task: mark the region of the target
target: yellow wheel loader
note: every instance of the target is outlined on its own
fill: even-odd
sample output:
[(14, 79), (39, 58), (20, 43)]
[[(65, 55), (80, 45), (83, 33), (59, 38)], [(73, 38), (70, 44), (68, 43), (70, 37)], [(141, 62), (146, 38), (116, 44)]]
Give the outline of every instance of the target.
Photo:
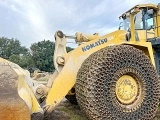
[[(140, 5), (137, 5), (124, 13), (120, 17), (123, 21), (120, 25), (118, 30), (110, 33), (103, 36), (99, 36), (98, 33), (91, 35), (79, 33), (76, 33), (75, 37), (66, 35), (60, 31), (55, 32), (55, 40), (54, 63), (56, 69), (51, 78), (49, 79), (47, 84), (42, 84), (31, 79), (29, 73), (21, 68), (17, 65), (2, 58), (0, 58), (0, 120), (41, 120), (50, 113), (51, 113), (66, 95), (71, 101), (76, 99), (81, 108), (90, 120), (152, 120), (154, 117), (158, 108), (160, 93), (160, 85), (159, 81), (160, 69), (160, 4), (156, 5), (150, 4), (144, 4)], [(66, 38), (73, 38), (79, 45), (76, 49), (66, 54)]]

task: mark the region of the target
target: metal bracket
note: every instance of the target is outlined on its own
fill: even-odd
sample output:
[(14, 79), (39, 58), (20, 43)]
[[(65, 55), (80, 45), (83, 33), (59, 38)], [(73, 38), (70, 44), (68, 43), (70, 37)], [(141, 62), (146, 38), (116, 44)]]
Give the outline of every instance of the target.
[(61, 71), (65, 63), (65, 58), (63, 56), (67, 53), (66, 50), (66, 38), (62, 31), (57, 31), (55, 34), (55, 47), (54, 56), (53, 60), (54, 58), (54, 64), (55, 68), (59, 73)]

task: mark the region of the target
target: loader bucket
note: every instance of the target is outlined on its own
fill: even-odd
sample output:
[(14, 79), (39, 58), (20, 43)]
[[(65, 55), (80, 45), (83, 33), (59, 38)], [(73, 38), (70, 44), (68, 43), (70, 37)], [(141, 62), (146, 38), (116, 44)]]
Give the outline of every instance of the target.
[(37, 116), (36, 112), (37, 113), (42, 113), (43, 116), (43, 112), (29, 86), (26, 82), (25, 80), (26, 78), (25, 71), (17, 65), (4, 59), (0, 58), (0, 120), (34, 120), (31, 118), (40, 117), (35, 119), (40, 120), (39, 118), (44, 118), (41, 116)]
[(6, 60), (0, 58), (0, 119), (3, 120), (30, 120), (30, 112), (28, 107), (22, 98), (19, 96), (18, 91), (18, 75), (11, 66)]

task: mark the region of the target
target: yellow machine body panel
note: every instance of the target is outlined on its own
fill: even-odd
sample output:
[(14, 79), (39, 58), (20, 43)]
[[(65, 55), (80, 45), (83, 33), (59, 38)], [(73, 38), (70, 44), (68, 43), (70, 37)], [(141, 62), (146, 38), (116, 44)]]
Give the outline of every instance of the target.
[(137, 30), (137, 32), (138, 36), (141, 41), (146, 42), (146, 35), (148, 39), (149, 38), (154, 38), (155, 37), (154, 32), (153, 30), (149, 30), (148, 33), (148, 35), (145, 30)]

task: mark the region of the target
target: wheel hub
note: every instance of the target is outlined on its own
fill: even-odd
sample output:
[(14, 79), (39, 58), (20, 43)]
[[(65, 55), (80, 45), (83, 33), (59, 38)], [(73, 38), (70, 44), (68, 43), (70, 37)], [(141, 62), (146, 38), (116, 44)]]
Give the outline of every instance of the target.
[(116, 95), (118, 100), (123, 104), (130, 104), (134, 102), (136, 98), (136, 97), (138, 94), (138, 85), (136, 81), (137, 80), (132, 77), (128, 75), (124, 75), (120, 77), (116, 83)]

